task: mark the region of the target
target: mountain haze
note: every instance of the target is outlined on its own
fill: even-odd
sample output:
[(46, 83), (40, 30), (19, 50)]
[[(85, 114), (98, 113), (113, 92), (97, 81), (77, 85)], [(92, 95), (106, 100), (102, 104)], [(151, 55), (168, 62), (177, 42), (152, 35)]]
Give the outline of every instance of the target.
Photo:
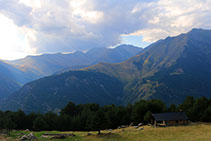
[(10, 66), (5, 63), (1, 61), (0, 62), (0, 86), (1, 84), (0, 91), (0, 99), (7, 97), (7, 96), (16, 90), (21, 86), (16, 83), (14, 78), (11, 73), (9, 69), (7, 68)]
[(0, 99), (4, 98), (8, 96), (17, 90), (25, 83), (31, 81), (31, 79), (35, 79), (37, 77), (30, 72), (26, 72), (22, 71), (15, 67), (3, 61), (0, 61), (0, 94)]
[(30, 81), (38, 78), (39, 77), (32, 72), (28, 71), (26, 71), (26, 72), (19, 69), (3, 61), (0, 61), (0, 94), (0, 99), (4, 98), (8, 96), (17, 90), (24, 84)]
[[(141, 53), (121, 63), (112, 64), (106, 63), (102, 63), (77, 71), (73, 71), (44, 78), (27, 84), (11, 97), (2, 103), (1, 109), (6, 109), (17, 110), (18, 107), (26, 111), (33, 111), (38, 109), (42, 112), (62, 108), (63, 103), (65, 105), (68, 100), (77, 103), (85, 103), (95, 102), (100, 103), (102, 99), (104, 104), (123, 104), (132, 103), (140, 99), (160, 99), (169, 104), (178, 104), (182, 102), (186, 96), (193, 96), (198, 97), (203, 96), (210, 97), (211, 87), (210, 83), (211, 79), (211, 30), (194, 29), (189, 32), (175, 37), (169, 37), (163, 40), (158, 41), (144, 49)], [(33, 103), (33, 99), (45, 99), (40, 104)], [(50, 96), (51, 101), (46, 99)], [(52, 80), (56, 81), (53, 85)]]
[(53, 75), (51, 74), (67, 71), (73, 69), (79, 69), (88, 66), (96, 64), (100, 62), (103, 62), (116, 63), (124, 61), (135, 55), (143, 49), (130, 45), (121, 45), (113, 49), (105, 48), (95, 48), (90, 50), (85, 53), (78, 51), (73, 53), (67, 54), (63, 54), (59, 53), (55, 54), (45, 54), (38, 56), (28, 56), (25, 58), (8, 62), (11, 64), (22, 70), (26, 71), (30, 71), (33, 72), (40, 77), (48, 76), (49, 75)]

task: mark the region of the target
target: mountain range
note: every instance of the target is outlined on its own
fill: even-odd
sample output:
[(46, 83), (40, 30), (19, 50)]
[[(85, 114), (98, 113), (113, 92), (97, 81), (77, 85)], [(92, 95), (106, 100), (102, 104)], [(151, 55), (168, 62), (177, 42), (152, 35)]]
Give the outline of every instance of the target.
[(202, 97), (200, 96), (211, 97), (211, 48), (211, 30), (194, 29), (185, 34), (181, 34), (175, 37), (168, 37), (165, 39), (157, 41), (146, 48), (137, 55), (127, 60), (120, 63), (101, 63), (78, 70), (74, 70), (62, 73), (58, 73), (51, 76), (39, 79), (26, 84), (18, 91), (9, 97), (7, 100), (1, 101), (0, 108), (4, 110), (14, 110), (21, 109), (27, 112), (36, 111), (44, 112), (56, 110), (62, 108), (70, 101), (78, 104), (81, 103), (97, 103), (102, 105), (109, 104), (125, 105), (129, 103), (133, 103), (140, 99), (159, 99), (163, 101), (167, 104), (180, 104), (187, 96)]
[(70, 70), (74, 70), (90, 66), (96, 64), (100, 62), (106, 62), (115, 63), (124, 61), (142, 51), (142, 48), (129, 45), (121, 45), (111, 49), (109, 48), (95, 48), (90, 50), (85, 53), (81, 52), (77, 52), (66, 54), (56, 53), (58, 54), (45, 54), (38, 56), (28, 56), (22, 59), (11, 61), (0, 61), (0, 99), (5, 98), (17, 90), (23, 85), (28, 82), (50, 75), (55, 74), (59, 74), (66, 71)]
[(137, 54), (141, 52), (142, 48), (133, 46), (131, 45), (121, 45), (114, 48), (94, 48), (85, 52), (77, 51), (73, 53), (64, 54), (60, 53), (54, 54), (45, 54), (38, 56), (28, 56), (22, 59), (15, 60), (13, 61), (9, 61), (8, 63), (24, 71), (30, 71), (35, 73), (39, 78), (57, 73), (61, 71), (62, 72), (65, 70), (78, 69), (96, 64), (100, 62), (116, 63), (124, 61)]

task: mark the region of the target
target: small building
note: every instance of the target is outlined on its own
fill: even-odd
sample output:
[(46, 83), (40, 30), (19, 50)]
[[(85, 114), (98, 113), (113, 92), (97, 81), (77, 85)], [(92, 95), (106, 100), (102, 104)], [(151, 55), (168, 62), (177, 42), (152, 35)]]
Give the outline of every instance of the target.
[(188, 118), (185, 112), (171, 112), (167, 113), (158, 113), (152, 114), (152, 117), (151, 124), (155, 126), (169, 126), (180, 125), (184, 125), (188, 123)]

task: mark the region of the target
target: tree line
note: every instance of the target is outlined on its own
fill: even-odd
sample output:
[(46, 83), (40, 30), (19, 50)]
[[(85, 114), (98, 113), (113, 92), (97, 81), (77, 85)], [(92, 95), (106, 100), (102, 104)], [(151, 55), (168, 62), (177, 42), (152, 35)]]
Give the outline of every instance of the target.
[(100, 106), (97, 104), (81, 104), (77, 105), (71, 102), (70, 102), (63, 108), (59, 114), (54, 113), (50, 112), (44, 114), (36, 113), (25, 114), (24, 112), (20, 110), (16, 112), (8, 111), (0, 111), (0, 129), (11, 129), (22, 130), (27, 129), (36, 131), (45, 130), (73, 131), (99, 131), (103, 129), (114, 129), (122, 125), (128, 125), (132, 123), (135, 125), (142, 122), (145, 123), (150, 123), (152, 113), (172, 112), (176, 112), (183, 111), (187, 113), (189, 120), (194, 121), (211, 122), (211, 100), (204, 97), (194, 99), (194, 97), (188, 96), (181, 105), (173, 105), (173, 104), (168, 107), (162, 101), (158, 100), (141, 100), (133, 104), (129, 104), (126, 106), (118, 106), (112, 105)]

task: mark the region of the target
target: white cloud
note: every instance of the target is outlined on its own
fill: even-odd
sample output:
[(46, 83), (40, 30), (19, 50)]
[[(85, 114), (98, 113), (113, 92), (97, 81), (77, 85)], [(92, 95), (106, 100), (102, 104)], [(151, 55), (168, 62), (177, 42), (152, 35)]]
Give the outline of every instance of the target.
[(15, 25), (12, 20), (1, 14), (0, 15), (0, 54), (0, 58), (2, 59), (6, 59), (10, 60), (18, 58), (24, 57), (28, 54), (32, 54), (36, 52), (36, 48), (32, 48), (29, 42), (33, 40), (36, 40), (36, 38), (32, 32), (26, 28), (21, 28)]
[(19, 0), (19, 3), (22, 3), (26, 5), (27, 6), (34, 8), (41, 8), (41, 0)]
[(93, 5), (86, 0), (79, 0), (81, 1), (76, 0), (72, 0), (71, 2), (70, 0), (70, 6), (72, 9), (72, 16), (77, 19), (78, 19), (82, 18), (81, 19), (94, 24), (98, 23), (103, 17), (104, 13), (100, 11), (94, 10), (93, 9)]
[(140, 14), (140, 18), (146, 23), (148, 23), (145, 27), (138, 30), (133, 33), (130, 34), (135, 35), (143, 35), (143, 40), (145, 41), (152, 42), (157, 40), (161, 38), (164, 38), (168, 36), (174, 36), (179, 34), (183, 32), (187, 32), (193, 28), (206, 28), (210, 29), (211, 17), (210, 12), (211, 14), (211, 1), (207, 0), (185, 0), (187, 1), (179, 0), (159, 0), (159, 1), (147, 3), (140, 3), (136, 5), (132, 11), (133, 14)]

